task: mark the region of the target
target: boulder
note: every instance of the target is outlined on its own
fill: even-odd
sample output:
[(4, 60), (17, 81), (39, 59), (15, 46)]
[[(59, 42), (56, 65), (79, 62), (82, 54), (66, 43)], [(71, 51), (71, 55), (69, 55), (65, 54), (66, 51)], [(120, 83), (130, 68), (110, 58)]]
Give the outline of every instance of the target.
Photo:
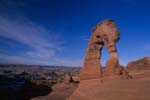
[(73, 79), (70, 72), (66, 73), (66, 74), (64, 78), (64, 82), (65, 84), (69, 84), (69, 83), (73, 82)]

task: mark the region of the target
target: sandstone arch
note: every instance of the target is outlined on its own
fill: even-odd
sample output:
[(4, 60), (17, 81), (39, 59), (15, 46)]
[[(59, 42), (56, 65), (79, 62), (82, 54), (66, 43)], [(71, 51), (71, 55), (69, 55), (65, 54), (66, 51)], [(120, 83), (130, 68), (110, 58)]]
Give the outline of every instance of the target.
[[(97, 24), (95, 28), (94, 28), (91, 36), (90, 39), (86, 53), (84, 64), (83, 68), (81, 69), (80, 76), (80, 83), (77, 89), (71, 96), (66, 99), (69, 100), (98, 100), (100, 99), (99, 92), (100, 94), (102, 93), (103, 95), (102, 91), (100, 92), (99, 90), (102, 84), (99, 84), (103, 81), (115, 79), (129, 79), (133, 78), (125, 71), (127, 70), (122, 70), (121, 66), (119, 64), (118, 56), (116, 47), (116, 43), (117, 43), (120, 37), (120, 34), (113, 20), (109, 19), (107, 20), (105, 20), (100, 23)], [(100, 64), (101, 55), (101, 51), (104, 45), (105, 45), (109, 53), (109, 58), (106, 62), (106, 67), (104, 72), (102, 72), (101, 63)], [(97, 97), (97, 98), (95, 97), (96, 95)]]
[[(94, 79), (98, 79), (102, 80), (102, 77), (106, 78), (115, 79), (113, 78), (118, 78), (121, 73), (121, 68), (119, 64), (117, 51), (116, 46), (116, 44), (120, 37), (120, 34), (113, 20), (110, 19), (106, 20), (105, 20), (100, 23), (97, 24), (94, 28), (92, 32), (86, 53), (83, 69), (82, 67), (80, 74), (80, 78), (81, 82), (83, 80)], [(106, 68), (104, 73), (102, 73), (101, 62), (100, 64), (101, 55), (101, 51), (103, 47), (103, 45), (105, 45), (108, 51), (110, 56), (106, 63)]]

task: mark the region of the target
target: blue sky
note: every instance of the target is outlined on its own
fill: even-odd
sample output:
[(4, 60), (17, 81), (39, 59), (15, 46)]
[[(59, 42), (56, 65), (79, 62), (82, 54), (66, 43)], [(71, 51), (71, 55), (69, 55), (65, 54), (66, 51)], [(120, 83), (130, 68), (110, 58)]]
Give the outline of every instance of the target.
[[(117, 45), (119, 57), (120, 64), (125, 65), (130, 61), (138, 59), (146, 56), (150, 56), (150, 1), (148, 0), (0, 0), (0, 63), (15, 64), (30, 64), (53, 65), (78, 66), (82, 66), (86, 50), (91, 33), (92, 28), (99, 22), (105, 19), (113, 19), (118, 27), (121, 34), (121, 37)], [(104, 65), (109, 56), (107, 51), (104, 46), (102, 53), (102, 64)]]

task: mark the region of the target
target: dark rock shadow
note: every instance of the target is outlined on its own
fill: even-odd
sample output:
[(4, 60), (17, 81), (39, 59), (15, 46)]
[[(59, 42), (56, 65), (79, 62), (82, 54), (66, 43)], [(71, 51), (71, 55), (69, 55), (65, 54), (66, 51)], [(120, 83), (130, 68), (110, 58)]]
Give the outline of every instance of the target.
[(0, 100), (30, 100), (32, 98), (39, 96), (44, 96), (49, 94), (52, 90), (51, 88), (52, 84), (39, 84), (39, 85), (35, 83), (33, 83), (29, 81), (25, 81), (25, 84), (20, 87), (18, 86), (21, 86), (17, 83), (22, 82), (22, 80), (11, 79), (3, 77), (5, 78), (1, 79), (3, 78), (0, 78)]
[(24, 100), (30, 100), (32, 98), (39, 96), (43, 96), (47, 95), (51, 92), (52, 92), (51, 86), (46, 85), (42, 84), (37, 85), (37, 84), (29, 82), (30, 83), (28, 83), (22, 87), (22, 88), (19, 94)]

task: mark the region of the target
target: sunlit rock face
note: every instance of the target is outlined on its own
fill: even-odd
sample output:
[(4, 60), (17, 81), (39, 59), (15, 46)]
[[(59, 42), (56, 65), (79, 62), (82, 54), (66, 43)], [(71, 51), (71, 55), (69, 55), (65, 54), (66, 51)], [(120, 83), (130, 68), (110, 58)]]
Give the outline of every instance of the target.
[[(86, 53), (84, 64), (84, 65), (81, 71), (80, 76), (81, 82), (82, 80), (93, 79), (97, 79), (95, 78), (102, 80), (102, 76), (110, 78), (114, 78), (119, 76), (121, 73), (121, 69), (119, 64), (117, 51), (116, 46), (116, 44), (120, 37), (120, 34), (113, 20), (109, 19), (107, 20), (105, 20), (97, 24), (94, 28), (90, 39)], [(103, 76), (102, 74), (102, 70), (100, 61), (101, 57), (101, 51), (104, 45), (106, 46), (108, 51), (110, 55), (110, 56), (106, 63), (106, 68)]]

